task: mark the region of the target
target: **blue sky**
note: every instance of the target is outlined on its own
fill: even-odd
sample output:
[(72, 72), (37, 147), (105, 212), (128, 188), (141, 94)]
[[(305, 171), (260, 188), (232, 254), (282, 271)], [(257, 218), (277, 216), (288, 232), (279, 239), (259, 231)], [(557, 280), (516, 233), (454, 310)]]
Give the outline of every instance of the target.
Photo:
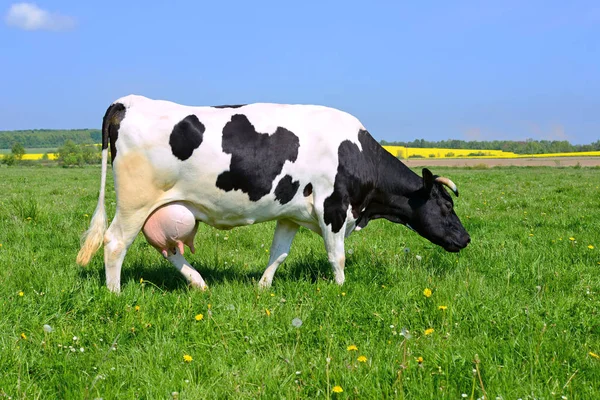
[(600, 2), (596, 1), (388, 1), (222, 1), (66, 1), (0, 2), (0, 72), (0, 130), (43, 128), (99, 128), (106, 108), (116, 98), (132, 93), (194, 105), (259, 102), (306, 103), (335, 106), (357, 116), (377, 140), (450, 139), (481, 140), (533, 138), (588, 143), (600, 140)]

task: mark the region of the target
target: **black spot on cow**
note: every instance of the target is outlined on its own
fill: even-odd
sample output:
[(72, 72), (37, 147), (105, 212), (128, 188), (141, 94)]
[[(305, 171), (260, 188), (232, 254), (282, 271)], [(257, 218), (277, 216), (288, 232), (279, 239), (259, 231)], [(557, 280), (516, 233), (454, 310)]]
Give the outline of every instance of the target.
[(279, 182), (274, 192), (276, 200), (278, 200), (282, 205), (287, 203), (291, 201), (297, 192), (299, 187), (299, 181), (294, 181), (290, 175), (285, 175)]
[(244, 106), (247, 104), (239, 104), (237, 105), (223, 105), (211, 106), (214, 108), (224, 109), (225, 108), (239, 108)]
[(170, 135), (169, 142), (173, 155), (182, 161), (187, 160), (200, 145), (203, 139), (203, 134), (205, 131), (205, 127), (199, 120), (196, 115), (191, 114), (186, 117), (175, 125)]
[(372, 156), (377, 152), (378, 144), (366, 130), (360, 130), (358, 137), (362, 150), (354, 143), (348, 140), (343, 141), (338, 148), (339, 163), (334, 184), (334, 191), (324, 202), (324, 222), (332, 227), (332, 231), (336, 233), (340, 231), (346, 219), (348, 207), (352, 206), (354, 217), (357, 218), (376, 182), (377, 174), (376, 164), (372, 161), (378, 159)]
[(118, 132), (121, 122), (124, 118), (126, 113), (126, 107), (121, 103), (114, 103), (109, 106), (103, 118), (102, 129), (102, 148), (103, 150), (108, 148), (110, 141), (111, 163), (112, 163), (117, 155), (116, 144), (118, 137)]
[(307, 197), (311, 195), (313, 190), (312, 185), (313, 184), (309, 183), (304, 187), (303, 193), (304, 197)]
[(246, 116), (241, 114), (237, 114), (232, 116), (230, 121), (223, 127), (222, 148), (225, 153), (232, 155), (229, 170), (222, 173), (217, 177), (216, 186), (225, 191), (240, 190), (248, 194), (250, 201), (257, 201), (271, 191), (274, 179), (280, 174), (284, 164), (287, 161), (295, 162), (298, 154), (299, 144), (299, 139), (294, 133), (282, 127), (278, 127), (273, 134), (261, 133), (257, 132)]

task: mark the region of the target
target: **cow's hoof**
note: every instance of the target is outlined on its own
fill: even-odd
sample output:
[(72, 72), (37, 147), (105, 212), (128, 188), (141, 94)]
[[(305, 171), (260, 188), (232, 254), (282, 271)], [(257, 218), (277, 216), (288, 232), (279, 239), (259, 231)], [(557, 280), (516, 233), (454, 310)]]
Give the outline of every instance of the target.
[(268, 279), (261, 279), (258, 284), (259, 289), (264, 290), (270, 288), (272, 284), (272, 282), (267, 280)]
[(191, 282), (190, 285), (192, 288), (202, 290), (200, 291), (205, 291), (209, 288), (208, 287), (205, 283), (206, 282)]

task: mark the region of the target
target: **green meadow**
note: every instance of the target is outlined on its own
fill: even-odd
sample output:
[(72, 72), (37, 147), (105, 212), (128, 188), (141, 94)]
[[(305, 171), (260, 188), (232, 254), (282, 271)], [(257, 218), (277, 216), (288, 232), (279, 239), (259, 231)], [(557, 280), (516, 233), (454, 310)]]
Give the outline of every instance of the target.
[[(482, 169), (432, 167), (433, 172), (453, 179), (461, 192), (454, 206), (473, 240), (460, 254), (448, 253), (404, 227), (380, 220), (347, 238), (346, 284), (335, 285), (321, 238), (303, 227), (295, 238), (290, 255), (275, 276), (273, 288), (261, 292), (256, 285), (267, 263), (274, 222), (222, 231), (201, 224), (195, 241), (196, 254), (185, 253), (210, 287), (206, 293), (190, 289), (176, 270), (139, 235), (126, 255), (122, 273), (122, 293), (118, 296), (105, 289), (102, 248), (84, 269), (75, 263), (81, 234), (86, 230), (97, 201), (101, 168), (1, 167), (0, 176), (0, 399), (347, 399), (393, 398), (398, 399), (600, 399), (600, 168), (511, 167)], [(114, 192), (109, 172), (107, 201), (109, 219), (114, 215)]]

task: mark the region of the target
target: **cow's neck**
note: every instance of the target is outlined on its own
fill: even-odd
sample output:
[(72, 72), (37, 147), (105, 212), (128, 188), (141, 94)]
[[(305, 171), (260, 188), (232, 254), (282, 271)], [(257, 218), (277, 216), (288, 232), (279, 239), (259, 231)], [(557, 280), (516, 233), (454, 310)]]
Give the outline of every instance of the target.
[(409, 196), (422, 188), (423, 179), (411, 170), (407, 166), (378, 144), (369, 134), (361, 138), (361, 143), (363, 147), (363, 151), (367, 150), (371, 155), (370, 159), (375, 163), (373, 167), (376, 177), (374, 187), (365, 199), (363, 209), (357, 222), (358, 226), (365, 226), (371, 219), (384, 218), (394, 222), (407, 224), (412, 210), (409, 204)]

